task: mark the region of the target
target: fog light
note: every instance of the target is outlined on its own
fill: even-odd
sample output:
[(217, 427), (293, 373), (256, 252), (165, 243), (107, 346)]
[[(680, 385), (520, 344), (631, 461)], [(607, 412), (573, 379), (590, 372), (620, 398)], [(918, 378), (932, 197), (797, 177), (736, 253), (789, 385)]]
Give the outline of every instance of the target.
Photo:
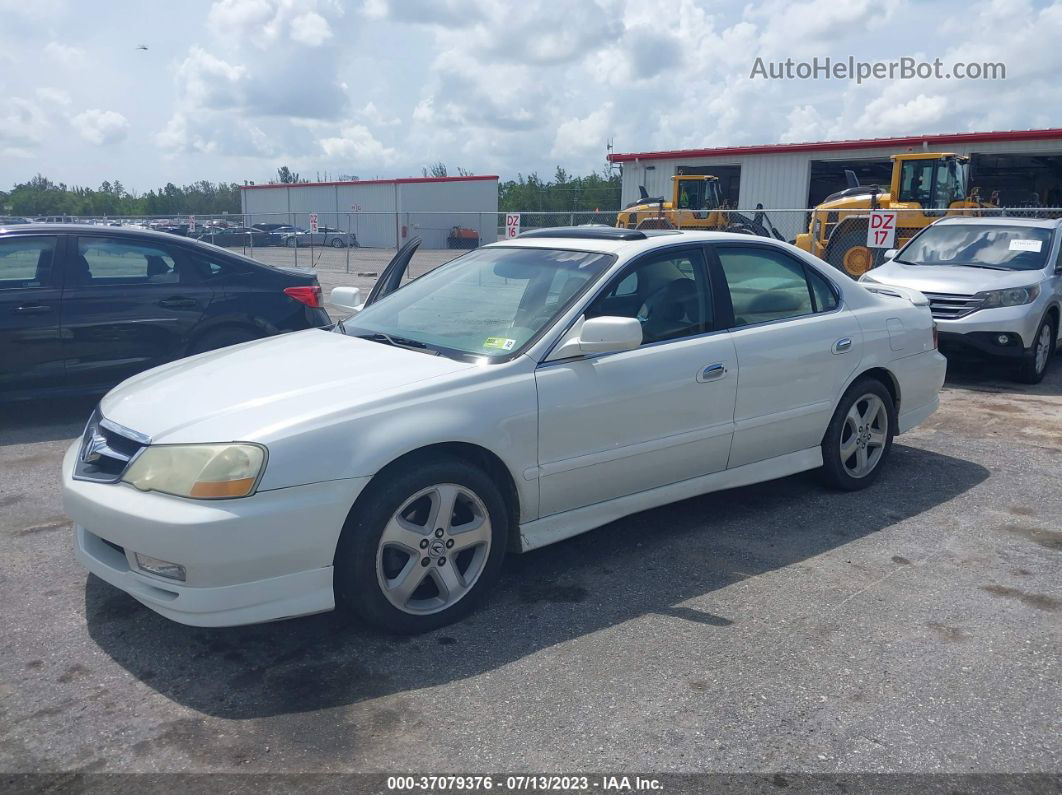
[(135, 553), (135, 559), (139, 568), (147, 572), (170, 579), (182, 581), (186, 581), (186, 571), (184, 566), (137, 553)]
[(1009, 344), (1010, 339), (1008, 334), (999, 334), (996, 339), (997, 343), (1001, 345), (1005, 345)]

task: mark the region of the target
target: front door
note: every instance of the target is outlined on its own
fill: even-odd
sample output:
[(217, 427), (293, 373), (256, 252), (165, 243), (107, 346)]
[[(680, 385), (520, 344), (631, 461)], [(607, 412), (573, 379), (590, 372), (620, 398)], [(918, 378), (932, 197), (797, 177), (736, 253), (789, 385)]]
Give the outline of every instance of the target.
[(185, 355), (192, 331), (212, 298), (212, 289), (201, 282), (201, 274), (178, 248), (153, 240), (84, 235), (74, 240), (65, 262), (66, 273), (63, 297), (63, 334), (66, 356), (66, 377), (68, 385), (78, 388), (106, 388), (136, 373)]
[(772, 246), (741, 244), (711, 245), (708, 252), (717, 258), (713, 267), (722, 271), (732, 306), (731, 333), (741, 375), (737, 391), (734, 438), (729, 464), (731, 468), (818, 446), (833, 412), (836, 398), (861, 358), (862, 334), (854, 315), (838, 303), (838, 292), (822, 275), (793, 256)]
[(57, 248), (62, 239), (54, 235), (19, 235), (0, 238), (0, 396), (10, 396), (16, 393), (47, 387), (62, 386), (64, 370), (60, 330), (60, 275), (55, 265)]
[(546, 516), (726, 469), (731, 440), (737, 378), (735, 350), (727, 332), (717, 330), (717, 310), (700, 248), (660, 250), (632, 263), (612, 279), (586, 310), (585, 317), (607, 316), (638, 317), (643, 327), (643, 345), (636, 350), (544, 363), (536, 370), (539, 407), (540, 516)]

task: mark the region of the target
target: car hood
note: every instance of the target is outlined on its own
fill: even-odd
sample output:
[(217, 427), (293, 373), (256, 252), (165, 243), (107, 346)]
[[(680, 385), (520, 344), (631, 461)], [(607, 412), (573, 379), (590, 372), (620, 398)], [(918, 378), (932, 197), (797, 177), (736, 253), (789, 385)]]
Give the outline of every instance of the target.
[(154, 443), (174, 443), (220, 441), (267, 441), (299, 424), (339, 412), (356, 411), (358, 406), (388, 398), (409, 385), (476, 367), (468, 363), (321, 330), (309, 330), (258, 340), (176, 361), (134, 376), (110, 391), (99, 405), (104, 417), (151, 438)]
[(965, 266), (943, 266), (907, 265), (894, 261), (890, 261), (869, 272), (867, 281), (912, 288), (922, 292), (970, 295), (983, 291), (1028, 286), (1039, 282), (1042, 275), (1040, 271), (1002, 271)]

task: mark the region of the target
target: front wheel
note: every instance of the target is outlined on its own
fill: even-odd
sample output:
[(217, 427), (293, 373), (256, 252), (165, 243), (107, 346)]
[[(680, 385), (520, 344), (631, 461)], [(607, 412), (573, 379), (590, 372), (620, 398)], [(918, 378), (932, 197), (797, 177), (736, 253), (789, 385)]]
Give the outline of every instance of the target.
[(344, 248), (345, 244), (341, 238), (335, 238), (330, 242), (331, 247), (336, 248)]
[(1042, 322), (1038, 330), (1032, 347), (1023, 357), (1018, 367), (1017, 380), (1023, 383), (1036, 384), (1043, 380), (1048, 368), (1051, 357), (1054, 352), (1057, 333), (1054, 319), (1049, 315)]
[(844, 490), (852, 491), (866, 488), (878, 478), (890, 451), (896, 430), (896, 410), (891, 394), (879, 380), (862, 377), (847, 390), (839, 403), (821, 444), (823, 462), (822, 475), (827, 485)]
[(459, 459), (437, 458), (381, 472), (358, 501), (341, 534), (334, 563), (336, 604), (386, 631), (401, 634), (415, 634), (442, 627), (469, 614), (497, 578), (506, 550), (509, 520), (504, 499), (494, 482), (480, 468)]

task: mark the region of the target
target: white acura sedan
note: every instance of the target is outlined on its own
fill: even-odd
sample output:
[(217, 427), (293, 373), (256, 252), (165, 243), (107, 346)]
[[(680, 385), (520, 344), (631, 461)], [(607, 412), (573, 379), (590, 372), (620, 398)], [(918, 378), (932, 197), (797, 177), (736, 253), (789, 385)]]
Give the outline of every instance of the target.
[(471, 252), (401, 286), (415, 243), (399, 251), (363, 304), (352, 288), (337, 288), (332, 299), (352, 315), (332, 330), (312, 330), (256, 341), (174, 362), (128, 379), (104, 398), (62, 464), (66, 508), (76, 524), (76, 556), (89, 570), (171, 620), (205, 626), (246, 624), (344, 608), (391, 632), (421, 632), (467, 614), (495, 579), (507, 550), (525, 551), (573, 536), (631, 513), (700, 494), (820, 468), (827, 484), (849, 490), (870, 486), (884, 468), (893, 439), (934, 412), (945, 373), (927, 300), (920, 293), (900, 287), (866, 288), (789, 244), (743, 235), (585, 227), (537, 231)]

